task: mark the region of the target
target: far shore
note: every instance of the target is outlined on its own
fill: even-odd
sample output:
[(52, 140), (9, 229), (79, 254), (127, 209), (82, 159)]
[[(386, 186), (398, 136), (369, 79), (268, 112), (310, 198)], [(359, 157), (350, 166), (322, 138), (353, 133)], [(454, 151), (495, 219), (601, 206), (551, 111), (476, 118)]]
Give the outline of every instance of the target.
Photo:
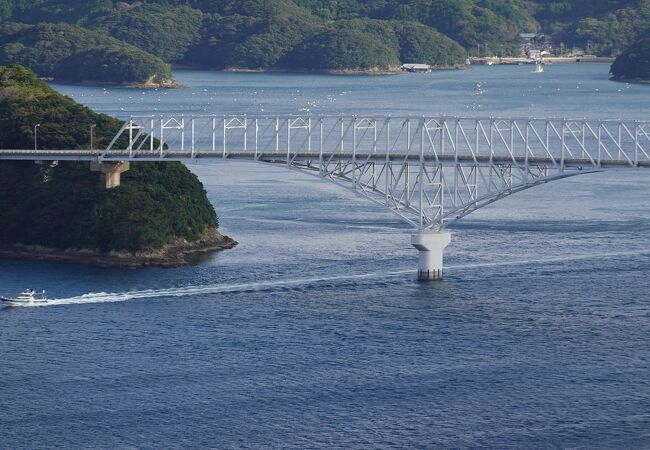
[[(601, 57), (590, 55), (584, 56), (559, 57), (551, 56), (544, 56), (539, 59), (543, 63), (564, 64), (595, 63), (605, 63), (610, 64), (615, 61), (615, 57)], [(534, 64), (537, 60), (525, 57), (481, 57), (479, 58), (469, 58), (472, 60), (472, 64), (478, 64), (478, 65), (491, 63), (497, 65), (507, 65), (530, 64)]]
[(91, 249), (58, 249), (46, 247), (22, 245), (0, 246), (0, 258), (13, 259), (49, 261), (76, 263), (104, 267), (140, 268), (147, 267), (175, 268), (192, 264), (193, 260), (202, 255), (233, 248), (238, 244), (230, 237), (222, 235), (215, 229), (209, 229), (197, 241), (189, 242), (181, 238), (160, 249), (138, 251), (140, 252), (117, 251), (103, 252)]
[[(346, 75), (394, 75), (408, 73), (399, 67), (358, 69), (315, 69), (276, 67), (260, 68), (230, 67), (217, 69), (212, 67), (192, 66), (177, 64), (173, 64), (171, 69), (242, 73), (276, 73), (299, 74)], [(92, 86), (140, 89), (178, 89), (187, 88), (190, 86), (171, 80), (156, 82), (150, 80), (134, 83), (122, 83), (91, 81), (74, 81), (62, 80), (49, 77), (41, 77), (44, 81), (67, 85)], [(474, 65), (492, 64), (499, 65), (507, 65), (530, 64), (532, 60), (524, 57), (481, 57), (472, 59), (472, 64), (463, 64), (431, 66), (431, 71), (465, 70)], [(587, 63), (611, 63), (616, 59), (611, 57), (598, 57), (589, 55), (582, 57), (545, 57), (541, 60), (546, 63), (566, 64)], [(650, 80), (624, 80), (636, 83), (648, 83)]]
[[(358, 69), (316, 69), (276, 67), (264, 68), (226, 67), (228, 68), (218, 69), (207, 67), (202, 67), (179, 65), (172, 65), (172, 69), (191, 70), (202, 70), (220, 72), (249, 73), (272, 73), (305, 74), (342, 75), (393, 75), (407, 73), (399, 68), (401, 67)], [(444, 66), (431, 66), (431, 71), (457, 70), (461, 70), (469, 67), (463, 63), (458, 65)]]

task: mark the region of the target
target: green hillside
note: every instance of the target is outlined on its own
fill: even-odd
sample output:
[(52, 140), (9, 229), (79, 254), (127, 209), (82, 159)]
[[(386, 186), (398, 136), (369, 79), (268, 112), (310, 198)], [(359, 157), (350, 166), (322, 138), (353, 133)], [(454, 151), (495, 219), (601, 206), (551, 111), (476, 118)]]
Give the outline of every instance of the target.
[[(159, 248), (180, 238), (195, 242), (208, 230), (214, 230), (218, 225), (217, 217), (199, 180), (181, 163), (135, 163), (122, 176), (122, 185), (109, 191), (100, 186), (98, 174), (89, 170), (88, 162), (61, 162), (54, 167), (19, 161), (0, 161), (0, 245), (26, 244), (62, 249), (135, 250)], [(96, 124), (96, 146), (106, 146), (121, 125), (119, 121), (103, 114), (98, 114), (51, 89), (26, 68), (17, 67), (0, 67), (0, 147), (5, 148), (30, 148), (34, 142), (34, 125), (39, 122), (38, 137), (39, 148), (90, 148), (90, 125)]]
[(467, 49), (471, 53), (512, 54), (518, 51), (518, 34), (523, 31), (536, 31), (538, 26), (531, 14), (531, 7), (526, 1), (512, 0), (491, 0), (487, 1), (465, 0), (413, 0), (409, 1), (389, 0), (353, 0), (345, 2), (334, 0), (296, 0), (296, 2), (323, 18), (330, 20), (364, 17), (375, 19), (415, 21), (432, 28), (450, 37)]
[(160, 59), (134, 46), (126, 44), (100, 32), (85, 29), (79, 26), (62, 23), (58, 24), (42, 23), (34, 25), (6, 22), (0, 25), (0, 64), (5, 65), (19, 64), (30, 68), (42, 77), (52, 77), (63, 82), (90, 82), (132, 84), (169, 84), (172, 78), (170, 67)]
[(198, 39), (203, 20), (203, 15), (201, 11), (185, 6), (173, 7), (150, 3), (130, 5), (124, 3), (89, 21), (92, 28), (100, 30), (116, 38), (141, 48), (167, 61), (174, 62), (182, 59), (190, 46)]
[(405, 62), (426, 62), (443, 67), (462, 64), (467, 55), (501, 56), (518, 56), (520, 52), (520, 32), (540, 32), (548, 35), (558, 48), (578, 47), (599, 55), (617, 55), (650, 29), (650, 0), (296, 0), (161, 0), (133, 1), (93, 0), (81, 2), (74, 0), (0, 0), (0, 18), (25, 23), (64, 22), (100, 32), (157, 56), (165, 62), (204, 68), (254, 68), (338, 70), (387, 70)]
[(294, 0), (320, 17), (330, 20), (359, 17), (414, 20), (436, 29), (457, 41), (472, 53), (493, 54), (514, 53), (518, 51), (518, 33), (543, 31), (555, 41), (568, 47), (578, 46), (600, 55), (617, 54), (650, 28), (650, 0), (439, 0), (354, 0), (343, 2), (336, 0)]
[[(30, 2), (15, 0), (0, 0), (0, 14), (6, 19), (34, 23), (55, 19), (106, 33), (121, 41), (138, 47), (159, 57), (169, 63), (220, 69), (231, 67), (254, 68), (290, 68), (327, 70), (354, 69), (392, 69), (401, 62), (423, 61), (445, 67), (464, 63), (467, 53), (450, 37), (406, 14), (390, 14), (385, 17), (356, 14), (332, 20), (290, 0), (210, 0), (129, 2), (91, 1), (78, 6), (78, 2), (62, 0), (37, 0)], [(347, 49), (341, 58), (332, 58), (332, 45)], [(503, 48), (513, 48), (517, 29), (508, 30), (510, 40)], [(360, 24), (362, 29), (351, 29), (339, 34), (337, 30)], [(380, 35), (378, 43), (369, 43), (371, 36), (378, 36), (377, 29)], [(315, 45), (322, 36), (328, 39), (326, 45)], [(306, 51), (317, 51), (307, 59), (303, 58)], [(354, 24), (343, 19), (363, 19)], [(506, 20), (499, 22), (505, 28)]]
[(281, 61), (283, 66), (298, 68), (339, 70), (378, 70), (398, 67), (401, 62), (418, 62), (441, 66), (451, 66), (461, 63), (465, 58), (465, 50), (453, 40), (430, 28), (414, 22), (373, 20), (365, 19), (350, 19), (337, 21), (322, 29), (311, 39), (300, 44)]

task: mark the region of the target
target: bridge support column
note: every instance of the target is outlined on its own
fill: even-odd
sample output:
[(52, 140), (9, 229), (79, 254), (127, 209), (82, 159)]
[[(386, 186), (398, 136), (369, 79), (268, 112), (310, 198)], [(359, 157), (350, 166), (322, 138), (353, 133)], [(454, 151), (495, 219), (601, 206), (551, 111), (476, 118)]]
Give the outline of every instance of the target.
[(130, 162), (104, 162), (92, 161), (90, 165), (90, 171), (100, 172), (101, 184), (107, 189), (111, 189), (120, 186), (121, 182), (121, 173), (128, 171), (130, 168)]
[(443, 279), (443, 253), (445, 249), (451, 241), (451, 233), (447, 231), (420, 231), (413, 234), (411, 240), (412, 245), (419, 251), (418, 281), (437, 281)]

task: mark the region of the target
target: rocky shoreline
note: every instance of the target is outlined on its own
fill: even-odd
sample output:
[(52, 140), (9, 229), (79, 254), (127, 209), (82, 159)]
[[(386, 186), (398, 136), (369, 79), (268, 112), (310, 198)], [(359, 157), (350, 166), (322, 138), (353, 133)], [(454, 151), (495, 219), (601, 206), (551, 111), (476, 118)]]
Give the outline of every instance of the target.
[(205, 254), (233, 248), (237, 245), (236, 241), (229, 237), (220, 234), (217, 229), (209, 229), (196, 241), (190, 242), (184, 239), (179, 239), (159, 249), (145, 250), (136, 252), (122, 251), (103, 252), (91, 249), (58, 249), (39, 246), (31, 246), (19, 244), (10, 246), (0, 246), (0, 258), (28, 260), (51, 261), (77, 263), (103, 267), (121, 267), (130, 268), (153, 267), (172, 268), (184, 266), (191, 264), (193, 258)]
[(70, 81), (48, 77), (44, 78), (42, 76), (41, 80), (50, 83), (54, 83), (63, 85), (80, 86), (93, 86), (118, 88), (139, 89), (149, 90), (158, 89), (182, 89), (187, 88), (190, 86), (171, 80), (165, 80), (160, 82), (148, 80), (141, 82), (126, 83), (112, 82), (88, 81)]

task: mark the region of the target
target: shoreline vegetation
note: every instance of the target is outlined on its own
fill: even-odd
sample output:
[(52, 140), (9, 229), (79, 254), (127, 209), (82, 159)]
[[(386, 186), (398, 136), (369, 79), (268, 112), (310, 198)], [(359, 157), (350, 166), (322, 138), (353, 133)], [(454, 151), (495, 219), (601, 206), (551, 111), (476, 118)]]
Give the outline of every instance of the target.
[[(121, 185), (109, 189), (102, 183), (98, 172), (93, 172), (87, 162), (61, 161), (56, 162), (12, 161), (7, 160), (0, 163), (0, 257), (76, 262), (89, 264), (134, 267), (150, 266), (171, 267), (188, 264), (198, 255), (234, 247), (238, 243), (218, 232), (219, 219), (200, 180), (183, 164), (176, 162), (137, 162), (121, 175)], [(88, 130), (93, 126), (95, 143), (99, 146), (107, 145), (122, 125), (121, 121), (104, 114), (97, 113), (52, 89), (28, 69), (18, 66), (0, 67), (0, 111), (4, 112), (0, 125), (0, 145), (4, 148), (30, 148), (34, 141), (35, 123), (40, 124), (38, 131), (39, 148), (48, 149), (73, 148), (88, 149), (90, 136)], [(121, 138), (116, 145), (126, 146), (129, 138)]]

